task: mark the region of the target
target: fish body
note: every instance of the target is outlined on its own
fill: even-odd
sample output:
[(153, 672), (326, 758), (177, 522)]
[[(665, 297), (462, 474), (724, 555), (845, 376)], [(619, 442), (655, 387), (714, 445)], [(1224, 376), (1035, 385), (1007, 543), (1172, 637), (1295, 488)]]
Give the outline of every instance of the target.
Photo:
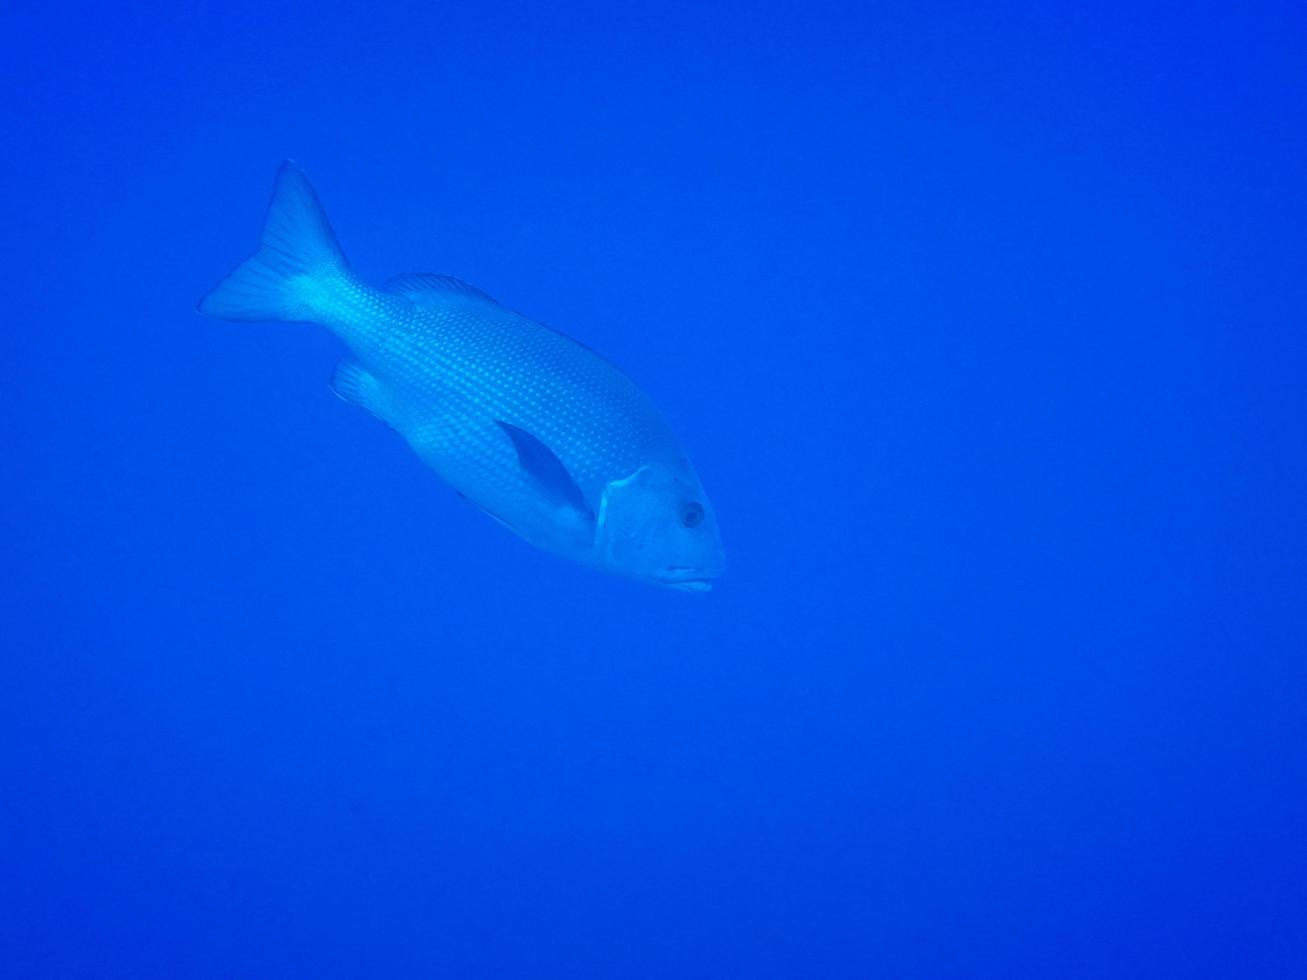
[(415, 452), (457, 491), (536, 546), (597, 567), (660, 584), (704, 592), (725, 567), (715, 517), (693, 467), (654, 405), (624, 373), (587, 347), (504, 306), (475, 287), (448, 276), (421, 273), (396, 276), (379, 288), (362, 282), (352, 272), (307, 177), (288, 161), (278, 174), (260, 249), (201, 300), (199, 311), (225, 319), (315, 322), (333, 331), (351, 351), (336, 369), (331, 388), (341, 397), (365, 409), (402, 435)]

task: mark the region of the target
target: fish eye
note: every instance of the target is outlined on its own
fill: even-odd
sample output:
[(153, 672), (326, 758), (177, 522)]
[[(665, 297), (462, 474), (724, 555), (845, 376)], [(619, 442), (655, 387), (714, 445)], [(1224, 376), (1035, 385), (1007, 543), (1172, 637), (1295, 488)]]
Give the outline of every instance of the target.
[(688, 528), (692, 528), (698, 526), (702, 521), (704, 517), (704, 511), (702, 505), (696, 502), (690, 502), (683, 505), (681, 509), (680, 518), (683, 525)]

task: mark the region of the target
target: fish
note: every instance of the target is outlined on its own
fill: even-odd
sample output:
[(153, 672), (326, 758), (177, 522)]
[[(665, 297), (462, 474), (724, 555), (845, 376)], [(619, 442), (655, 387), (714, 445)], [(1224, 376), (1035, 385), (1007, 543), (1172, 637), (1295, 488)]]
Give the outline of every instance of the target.
[(330, 389), (398, 432), (420, 459), (461, 495), (534, 546), (600, 570), (683, 591), (706, 593), (723, 573), (725, 562), (716, 517), (693, 466), (655, 405), (626, 374), (589, 347), (502, 304), (482, 290), (450, 275), (403, 273), (376, 287), (354, 275), (309, 178), (292, 161), (285, 161), (277, 174), (258, 250), (198, 301), (200, 313), (230, 321), (315, 323), (336, 334), (350, 353), (336, 366)]

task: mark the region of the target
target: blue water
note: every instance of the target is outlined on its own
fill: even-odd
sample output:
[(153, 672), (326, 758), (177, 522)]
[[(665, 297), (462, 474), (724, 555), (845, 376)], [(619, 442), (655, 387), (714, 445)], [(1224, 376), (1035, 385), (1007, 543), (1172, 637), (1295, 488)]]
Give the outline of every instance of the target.
[[(5, 15), (0, 52), (0, 243), (4, 257), (0, 655), (0, 975), (19, 977), (1290, 977), (1307, 975), (1307, 369), (1306, 17), (1297, 6), (960, 10), (957, 5), (391, 5), (375, 11), (244, 1), (169, 12), (160, 5), (31, 4)], [(312, 326), (219, 323), (192, 312), (197, 298), (253, 249), (276, 165), (289, 155), (311, 174), (356, 269), (374, 281), (405, 270), (453, 273), (606, 354), (652, 394), (695, 459), (719, 516), (731, 568), (709, 596), (659, 591), (537, 553), (455, 497), (391, 432), (326, 389), (341, 344)]]

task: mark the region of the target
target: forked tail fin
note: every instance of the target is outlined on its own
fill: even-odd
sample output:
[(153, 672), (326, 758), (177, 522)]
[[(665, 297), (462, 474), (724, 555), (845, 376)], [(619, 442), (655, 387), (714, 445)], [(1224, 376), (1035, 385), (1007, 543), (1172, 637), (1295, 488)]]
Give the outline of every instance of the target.
[(260, 248), (199, 301), (198, 311), (212, 316), (234, 321), (292, 321), (313, 319), (312, 303), (319, 282), (348, 272), (348, 264), (316, 194), (304, 173), (288, 160), (280, 167), (266, 216)]

